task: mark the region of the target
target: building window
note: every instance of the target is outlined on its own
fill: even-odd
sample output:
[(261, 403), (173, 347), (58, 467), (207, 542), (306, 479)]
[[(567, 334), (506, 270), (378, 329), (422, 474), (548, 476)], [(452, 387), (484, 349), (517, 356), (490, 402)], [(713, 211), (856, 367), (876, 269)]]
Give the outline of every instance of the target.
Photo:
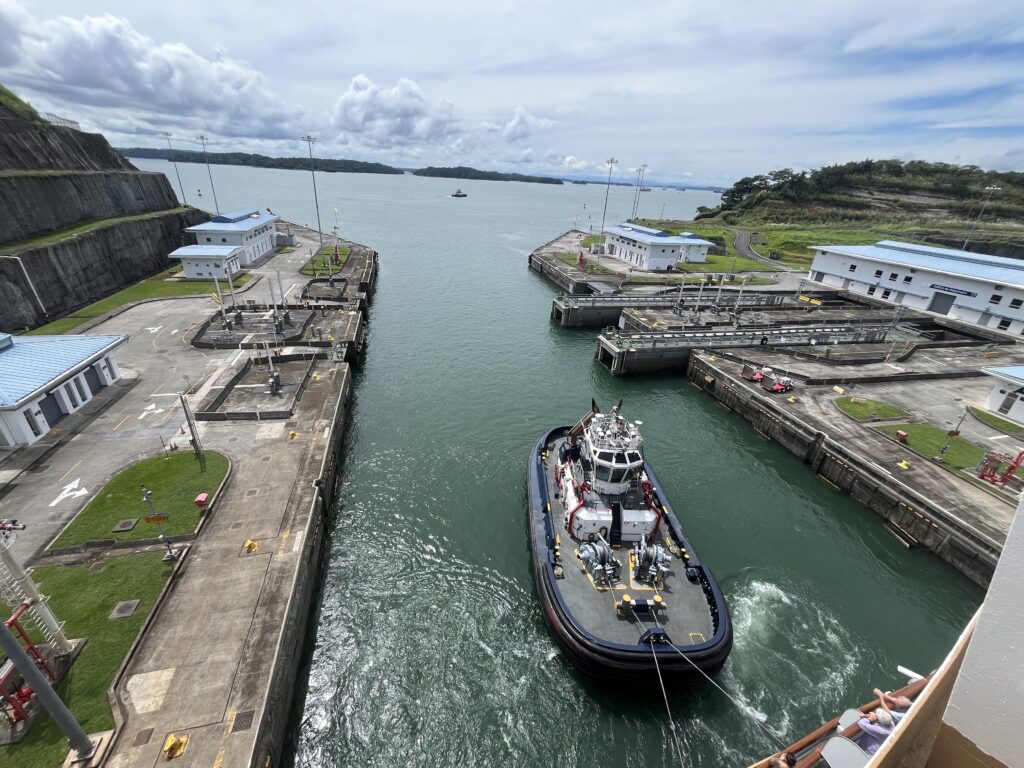
[(211, 238), (209, 237), (205, 237), (207, 243), (211, 242)]
[(889, 274), (889, 278), (887, 278), (891, 281), (895, 281), (899, 274), (894, 272)]
[(849, 267), (848, 271), (852, 273), (856, 271), (857, 265), (852, 263)]
[(222, 243), (226, 243), (226, 238), (222, 238)]
[(1024, 299), (1017, 298), (1010, 301), (1009, 307), (1012, 309), (1019, 309), (1024, 303)]
[(867, 291), (867, 295), (869, 296), (873, 296), (875, 294), (876, 290), (876, 286), (873, 285), (868, 287)]
[(33, 435), (39, 437), (42, 433), (40, 426), (32, 412), (31, 409), (26, 409), (23, 414)]
[(877, 278), (881, 278), (883, 274), (883, 270), (879, 269), (874, 272), (874, 277)]
[(996, 305), (1000, 304), (1003, 297), (999, 294), (992, 294), (989, 300), (990, 304)]
[(903, 284), (907, 284), (911, 283), (912, 279), (913, 278), (909, 275), (903, 278)]
[(83, 387), (81, 382), (77, 376), (72, 380), (79, 395), (83, 403), (89, 399), (86, 394)]
[(891, 292), (892, 291), (887, 289), (883, 291), (881, 298), (884, 299), (888, 299), (890, 296)]
[(69, 384), (65, 384), (64, 389), (67, 395), (69, 400), (74, 408), (78, 408), (79, 404), (78, 400), (74, 392)]
[(999, 321), (997, 328), (999, 330), (1007, 330), (1011, 324), (1011, 320), (1004, 318)]

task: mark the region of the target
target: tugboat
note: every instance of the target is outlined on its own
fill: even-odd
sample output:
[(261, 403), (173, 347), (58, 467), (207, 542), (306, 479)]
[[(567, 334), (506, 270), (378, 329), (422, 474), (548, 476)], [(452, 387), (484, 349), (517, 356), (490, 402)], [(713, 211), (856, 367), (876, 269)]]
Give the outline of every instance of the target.
[(458, 198), (463, 198), (468, 197), (468, 194), (463, 192), (461, 189), (457, 189), (456, 192), (451, 195), (451, 197)]
[(728, 608), (714, 576), (696, 554), (642, 450), (641, 421), (629, 422), (621, 415), (622, 400), (606, 415), (595, 405), (574, 427), (559, 426), (541, 435), (533, 447), (528, 466), (528, 524), (534, 578), (545, 618), (559, 646), (577, 667), (594, 678), (637, 685), (656, 685), (660, 677), (686, 682), (699, 681), (720, 671), (732, 647), (733, 631)]

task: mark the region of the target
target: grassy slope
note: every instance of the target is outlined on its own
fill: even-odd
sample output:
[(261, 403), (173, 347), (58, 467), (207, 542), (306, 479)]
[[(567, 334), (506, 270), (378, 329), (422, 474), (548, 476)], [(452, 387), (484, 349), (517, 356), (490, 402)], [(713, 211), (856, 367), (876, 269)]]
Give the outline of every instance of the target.
[(0, 247), (0, 253), (6, 253), (30, 247), (55, 243), (76, 235), (128, 222), (150, 219), (188, 210), (189, 206), (180, 207), (166, 210), (133, 215), (96, 220), (60, 230), (44, 235), (19, 241), (8, 243)]
[[(132, 302), (145, 299), (185, 296), (214, 295), (217, 290), (213, 280), (170, 281), (165, 278), (181, 270), (175, 267), (119, 291), (97, 302), (75, 311), (70, 315), (29, 331), (29, 335), (45, 335), (66, 333), (94, 318), (99, 317)], [(252, 275), (246, 274), (234, 280), (235, 288), (243, 286), (252, 279)], [(227, 281), (220, 281), (222, 294), (228, 294)]]
[(106, 539), (131, 540), (157, 537), (158, 528), (141, 519), (130, 532), (113, 533), (111, 529), (122, 519), (145, 516), (148, 512), (140, 490), (142, 484), (152, 492), (154, 506), (158, 512), (169, 514), (169, 521), (163, 524), (164, 532), (169, 535), (193, 532), (201, 516), (193, 500), (200, 491), (213, 494), (226, 474), (229, 463), (225, 457), (211, 451), (205, 451), (206, 471), (202, 471), (192, 451), (180, 451), (147, 459), (124, 470), (112, 479), (80, 513), (55, 542), (55, 547), (69, 547), (89, 541)]
[[(50, 604), (59, 620), (66, 621), (66, 632), (69, 638), (87, 638), (88, 642), (60, 689), (60, 693), (87, 733), (110, 729), (113, 723), (106, 692), (117, 670), (153, 606), (171, 571), (171, 566), (162, 562), (160, 553), (108, 559), (102, 570), (95, 572), (85, 565), (67, 567), (49, 566), (35, 569), (32, 575), (42, 592), (51, 597)], [(26, 739), (16, 745), (0, 747), (0, 768), (52, 768), (59, 765), (68, 751), (67, 742), (50, 717), (44, 713), (33, 726)], [(113, 620), (107, 618), (117, 602), (140, 598), (140, 604), (131, 617)]]
[(333, 246), (325, 246), (312, 257), (300, 270), (303, 275), (313, 276), (317, 274), (327, 276), (329, 272), (336, 273), (343, 267), (351, 250), (350, 246), (341, 246), (339, 250), (340, 264), (336, 265), (332, 263), (329, 268), (328, 263), (333, 255)]
[(13, 111), (28, 120), (35, 121), (41, 119), (36, 110), (0, 83), (0, 107), (4, 107)]
[(1015, 423), (995, 415), (976, 407), (970, 406), (969, 410), (972, 415), (980, 421), (993, 428), (1008, 435), (1019, 438), (1024, 437), (1024, 426)]
[(956, 469), (974, 468), (986, 454), (984, 449), (960, 437), (950, 437), (946, 430), (927, 424), (897, 424), (878, 426), (876, 429), (894, 438), (897, 430), (908, 432), (908, 447), (922, 456), (929, 459), (938, 455), (949, 440), (949, 447), (943, 458), (947, 466)]
[(902, 410), (883, 402), (864, 398), (856, 398), (857, 403), (853, 397), (840, 397), (836, 402), (836, 406), (845, 413), (858, 420), (863, 421), (870, 419), (889, 419), (906, 418), (909, 414)]

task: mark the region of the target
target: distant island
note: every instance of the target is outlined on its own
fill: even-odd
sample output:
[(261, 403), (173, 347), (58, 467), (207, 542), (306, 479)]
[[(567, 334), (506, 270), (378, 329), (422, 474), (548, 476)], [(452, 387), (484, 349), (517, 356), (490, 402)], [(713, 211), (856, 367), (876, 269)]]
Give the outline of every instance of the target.
[[(247, 166), (265, 168), (309, 170), (309, 157), (270, 157), (258, 154), (233, 152), (227, 153), (208, 152), (209, 162), (213, 164)], [(405, 173), (400, 169), (380, 163), (341, 159), (315, 158), (315, 170), (327, 172), (356, 173), (399, 174)], [(119, 148), (115, 150), (127, 158), (156, 159), (171, 160), (188, 163), (205, 163), (204, 154), (200, 151), (145, 148)]]
[(456, 167), (430, 167), (414, 170), (413, 175), (419, 176), (479, 180), (512, 181), (562, 185), (563, 180), (556, 178), (526, 175), (514, 173), (504, 173), (485, 171), (463, 166)]

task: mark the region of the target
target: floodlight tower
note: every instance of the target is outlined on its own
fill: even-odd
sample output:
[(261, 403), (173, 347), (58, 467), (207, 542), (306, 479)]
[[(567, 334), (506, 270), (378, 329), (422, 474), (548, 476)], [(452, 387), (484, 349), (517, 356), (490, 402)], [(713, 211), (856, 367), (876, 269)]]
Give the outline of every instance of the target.
[(604, 203), (604, 208), (602, 216), (601, 232), (603, 233), (605, 225), (606, 214), (610, 187), (610, 183), (613, 167), (619, 162), (613, 157), (612, 157), (605, 161), (608, 166), (608, 178), (606, 186), (606, 195)]
[(169, 150), (171, 153), (171, 158), (170, 158), (175, 170), (181, 194), (181, 201), (183, 205), (187, 203), (178, 167), (176, 161), (172, 145), (171, 144), (171, 134), (168, 132), (164, 132), (163, 134), (167, 141)]
[(306, 135), (300, 138), (307, 143), (309, 151), (310, 167), (312, 179), (319, 237), (320, 249), (322, 251), (324, 247), (318, 200), (316, 187), (314, 162), (312, 150), (312, 145), (317, 142), (317, 138), (310, 135)]
[(207, 136), (201, 134), (196, 138), (202, 143), (204, 158), (208, 172), (215, 204), (216, 213), (219, 214), (220, 212), (211, 171), (207, 151), (207, 143), (209, 140)]
[(985, 188), (988, 193), (982, 205), (978, 215), (973, 223), (970, 231), (962, 246), (962, 250), (966, 250), (968, 244), (982, 215), (994, 192), (1001, 191), (1001, 187), (995, 185), (991, 185)]

